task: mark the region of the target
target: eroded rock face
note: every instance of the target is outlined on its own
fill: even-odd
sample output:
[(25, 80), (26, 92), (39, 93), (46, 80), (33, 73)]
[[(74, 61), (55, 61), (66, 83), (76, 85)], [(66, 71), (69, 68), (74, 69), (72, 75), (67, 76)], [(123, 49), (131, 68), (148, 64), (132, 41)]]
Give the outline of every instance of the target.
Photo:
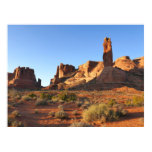
[(103, 44), (104, 50), (103, 57), (104, 67), (111, 66), (113, 65), (113, 57), (112, 50), (111, 39), (106, 37), (105, 39), (104, 37), (104, 41)]
[(137, 89), (140, 90), (144, 90), (144, 57), (137, 58), (133, 60), (131, 60), (129, 56), (125, 56), (118, 58), (113, 64), (113, 60), (112, 47), (110, 38), (105, 38), (104, 41), (103, 45), (104, 49), (103, 58), (103, 62), (99, 61), (88, 61), (84, 64), (80, 65), (78, 69), (76, 69), (72, 66), (68, 66), (61, 63), (57, 70), (55, 77), (51, 80), (52, 84), (48, 87), (51, 89), (63, 89), (92, 90), (107, 90), (116, 88), (125, 87), (124, 86)]
[(75, 67), (71, 65), (66, 64), (65, 66), (63, 63), (61, 63), (59, 69), (59, 78), (61, 78), (65, 76), (70, 73), (75, 71)]
[(19, 67), (15, 69), (13, 73), (9, 74), (11, 73), (8, 73), (8, 87), (12, 87), (24, 89), (37, 89), (41, 87), (41, 79), (38, 79), (38, 82), (37, 82), (35, 77), (34, 70), (27, 67), (28, 68), (23, 67)]
[(128, 71), (129, 71), (135, 68), (136, 66), (136, 65), (133, 60), (131, 60), (129, 56), (125, 56), (121, 57), (117, 59), (116, 60), (114, 64), (114, 67), (117, 67), (123, 70)]
[(115, 82), (116, 83), (125, 82), (126, 80), (126, 75), (125, 71), (122, 70), (117, 68), (112, 67), (108, 66), (110, 67), (105, 67), (102, 72), (97, 78), (97, 80), (96, 78), (97, 82), (104, 83), (111, 83)]
[(74, 66), (66, 64), (65, 66), (62, 62), (60, 65), (60, 66), (57, 67), (56, 75), (55, 75), (53, 79), (51, 79), (51, 81), (50, 85), (52, 86), (53, 83), (55, 85), (61, 82), (65, 79), (67, 78), (65, 77), (69, 77), (70, 73), (71, 74), (76, 70)]
[[(100, 62), (94, 61), (88, 61), (84, 64), (80, 65), (78, 71), (78, 76), (79, 74), (79, 73), (83, 73), (85, 77), (96, 77), (101, 71), (104, 67), (103, 62), (98, 61)], [(76, 75), (75, 78), (77, 75), (76, 73)], [(81, 78), (81, 75), (80, 76)]]

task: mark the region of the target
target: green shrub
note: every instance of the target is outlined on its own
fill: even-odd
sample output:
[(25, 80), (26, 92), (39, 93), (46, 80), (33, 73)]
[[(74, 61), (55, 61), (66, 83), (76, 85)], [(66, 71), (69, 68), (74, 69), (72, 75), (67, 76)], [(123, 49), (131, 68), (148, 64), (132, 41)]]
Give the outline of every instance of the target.
[(51, 102), (57, 102), (59, 100), (58, 97), (59, 96), (53, 96), (51, 100), (53, 101)]
[(144, 104), (144, 96), (140, 97), (138, 96), (134, 96), (133, 99), (133, 105), (136, 106), (143, 106)]
[(110, 99), (110, 102), (109, 100), (108, 105), (112, 107), (113, 106), (118, 103), (116, 101), (115, 99)]
[(37, 106), (44, 105), (48, 105), (48, 102), (45, 100), (41, 99), (37, 99), (36, 103), (34, 104)]
[(19, 94), (18, 93), (15, 97), (15, 99), (21, 99), (21, 95)]
[(11, 127), (24, 127), (24, 124), (20, 121), (19, 121), (15, 119), (11, 117), (13, 116), (8, 116), (8, 126)]
[(70, 127), (94, 127), (89, 124), (82, 122), (75, 122), (71, 124)]
[[(114, 120), (118, 120), (120, 116), (121, 116), (125, 115), (125, 111), (122, 111), (124, 109), (119, 108), (113, 109), (111, 108), (107, 105), (103, 103), (99, 103), (101, 104), (96, 104), (92, 105), (86, 110), (84, 110), (82, 116), (83, 114), (83, 120), (87, 122), (91, 122), (93, 121), (100, 120), (101, 122), (102, 123), (108, 120), (109, 121)], [(123, 112), (123, 114), (121, 113)]]
[(67, 91), (64, 91), (59, 94), (58, 95), (58, 99), (65, 101), (75, 101), (77, 98), (76, 94), (72, 93), (68, 93)]
[(28, 96), (33, 99), (37, 98), (37, 97), (34, 93), (30, 93)]
[(128, 106), (143, 106), (144, 104), (144, 96), (139, 97), (141, 96), (133, 96), (133, 98), (134, 99), (125, 101), (125, 105)]
[(68, 118), (68, 114), (63, 110), (62, 110), (60, 111), (59, 111), (55, 113), (55, 117), (61, 119), (67, 119)]
[(17, 95), (21, 95), (18, 93), (20, 92), (14, 89), (9, 89), (8, 92), (8, 96), (12, 97), (16, 97)]
[(14, 118), (22, 116), (21, 115), (18, 110), (16, 110), (11, 113), (11, 114), (13, 117)]
[(77, 99), (77, 98), (76, 94), (72, 93), (69, 93), (68, 96), (68, 101), (76, 101)]
[(108, 115), (109, 111), (108, 107), (104, 104), (95, 105), (97, 104), (90, 106), (87, 111), (86, 109), (83, 113), (83, 119), (87, 122), (95, 121), (96, 120), (100, 120), (103, 115)]
[(127, 100), (126, 102), (125, 100), (125, 105), (128, 106), (133, 106), (133, 102), (131, 100)]
[(41, 93), (40, 96), (41, 99), (51, 100), (52, 98), (52, 96), (50, 94), (46, 93)]
[(11, 124), (11, 127), (24, 127), (24, 124), (20, 121), (15, 120), (15, 122), (14, 120)]
[(24, 96), (22, 96), (22, 100), (25, 101), (33, 100), (32, 99), (32, 98), (26, 95)]

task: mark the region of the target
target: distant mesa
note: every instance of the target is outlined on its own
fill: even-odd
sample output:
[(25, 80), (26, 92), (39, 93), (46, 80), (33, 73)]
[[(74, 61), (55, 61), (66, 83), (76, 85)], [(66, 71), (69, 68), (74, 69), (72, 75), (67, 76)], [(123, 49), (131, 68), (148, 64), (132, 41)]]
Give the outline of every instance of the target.
[(15, 69), (13, 73), (8, 73), (8, 87), (10, 88), (14, 87), (12, 88), (27, 89), (37, 89), (41, 88), (41, 79), (38, 79), (38, 81), (36, 81), (36, 76), (35, 78), (34, 70), (29, 68), (29, 67), (19, 67)]

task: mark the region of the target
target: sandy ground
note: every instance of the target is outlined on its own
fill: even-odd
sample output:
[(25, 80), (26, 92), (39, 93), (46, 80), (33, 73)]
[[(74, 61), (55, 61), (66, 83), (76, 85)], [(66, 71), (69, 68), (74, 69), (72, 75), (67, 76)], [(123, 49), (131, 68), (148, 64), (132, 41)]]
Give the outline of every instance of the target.
[[(61, 120), (54, 117), (48, 115), (49, 112), (56, 112), (58, 111), (58, 107), (60, 103), (50, 103), (49, 105), (41, 106), (35, 106), (35, 101), (24, 101), (24, 103), (17, 106), (18, 107), (13, 107), (9, 108), (8, 113), (9, 115), (12, 111), (17, 110), (20, 112), (21, 116), (22, 117), (16, 118), (21, 121), (28, 127), (66, 127), (70, 126), (73, 122), (80, 122), (82, 119), (82, 109), (78, 107), (75, 103), (62, 103), (63, 106), (65, 111), (69, 114), (69, 119), (65, 120)], [(117, 90), (112, 90), (110, 91), (90, 91), (92, 92), (86, 91), (75, 91), (76, 94), (81, 98), (85, 98), (85, 100), (89, 100), (92, 103), (104, 102), (106, 103), (109, 99), (114, 98), (112, 99), (117, 99), (117, 102), (122, 103), (129, 99), (130, 99), (135, 95), (142, 95), (144, 91), (129, 90), (131, 91)], [(118, 121), (107, 122), (103, 124), (99, 121), (93, 122), (91, 125), (95, 127), (143, 127), (144, 125), (144, 107), (128, 107), (124, 108), (127, 109), (129, 113), (125, 117), (121, 117)], [(78, 115), (74, 115), (72, 112), (75, 110), (79, 111), (78, 112)], [(38, 113), (36, 114), (34, 109), (38, 109)], [(36, 90), (35, 94), (40, 94)], [(54, 94), (55, 93), (56, 95), (57, 91), (56, 91), (52, 93)], [(11, 102), (11, 99), (9, 99), (9, 102)]]

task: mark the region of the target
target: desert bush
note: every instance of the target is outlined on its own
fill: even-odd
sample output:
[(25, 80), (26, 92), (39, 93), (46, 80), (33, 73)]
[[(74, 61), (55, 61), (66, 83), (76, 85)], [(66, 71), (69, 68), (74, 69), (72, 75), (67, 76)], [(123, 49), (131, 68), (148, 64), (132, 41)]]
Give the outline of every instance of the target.
[(22, 97), (23, 102), (24, 101), (28, 101), (32, 99), (32, 98), (27, 95), (23, 96)]
[(8, 126), (11, 127), (24, 127), (24, 124), (20, 121), (19, 121), (15, 119), (11, 117), (13, 116), (8, 116)]
[(58, 95), (58, 99), (65, 101), (75, 101), (77, 98), (76, 94), (72, 93), (68, 93), (67, 91), (63, 91), (59, 94)]
[(144, 96), (138, 97), (140, 96), (133, 96), (133, 98), (134, 99), (125, 101), (125, 105), (128, 106), (143, 106), (144, 104)]
[[(96, 104), (92, 105), (86, 110), (84, 110), (82, 116), (83, 114), (83, 120), (87, 122), (96, 121), (96, 120), (100, 120), (101, 122), (105, 121), (109, 120), (107, 121), (115, 120), (119, 119), (120, 116), (123, 116), (122, 111), (122, 109), (121, 108), (113, 109), (111, 108), (107, 105), (103, 103), (99, 103), (101, 104)], [(123, 110), (124, 114), (126, 113)]]
[(107, 106), (104, 104), (100, 104), (98, 105), (93, 105), (89, 107), (89, 109), (84, 111), (83, 114), (83, 119), (87, 122), (93, 121), (101, 119), (101, 118), (103, 115), (107, 115), (109, 111), (108, 106)]
[(11, 114), (11, 116), (14, 118), (22, 116), (21, 115), (18, 110), (14, 110)]
[(31, 92), (28, 96), (33, 99), (36, 99), (37, 98), (36, 94), (32, 93)]
[(89, 124), (82, 122), (75, 122), (71, 124), (70, 127), (94, 127)]
[(144, 104), (144, 96), (138, 97), (140, 96), (134, 96), (133, 98), (133, 102), (132, 102), (134, 106), (143, 106)]
[(18, 93), (15, 97), (15, 99), (21, 99), (21, 95), (19, 94)]
[(59, 100), (58, 97), (59, 96), (53, 96), (51, 100), (53, 101), (51, 102), (57, 102)]
[(8, 96), (13, 97), (17, 97), (15, 96), (19, 94), (19, 92), (17, 90), (13, 89), (9, 89), (8, 92)]
[(68, 114), (63, 110), (61, 110), (55, 113), (55, 117), (61, 119), (67, 119), (68, 118)]
[(50, 94), (46, 93), (41, 93), (40, 96), (41, 99), (51, 100), (52, 98), (52, 96)]
[(37, 106), (44, 105), (48, 105), (48, 102), (45, 100), (41, 99), (37, 99), (36, 103), (34, 104)]
[(116, 101), (115, 99), (110, 99), (108, 103), (107, 104), (112, 107), (113, 106), (118, 103)]
[(15, 120), (15, 122), (14, 120), (11, 124), (11, 127), (24, 127), (24, 124), (20, 121)]
[(50, 112), (47, 114), (53, 117), (55, 116), (55, 112)]
[(127, 100), (126, 102), (125, 100), (125, 105), (128, 106), (133, 106), (133, 104), (131, 100)]

